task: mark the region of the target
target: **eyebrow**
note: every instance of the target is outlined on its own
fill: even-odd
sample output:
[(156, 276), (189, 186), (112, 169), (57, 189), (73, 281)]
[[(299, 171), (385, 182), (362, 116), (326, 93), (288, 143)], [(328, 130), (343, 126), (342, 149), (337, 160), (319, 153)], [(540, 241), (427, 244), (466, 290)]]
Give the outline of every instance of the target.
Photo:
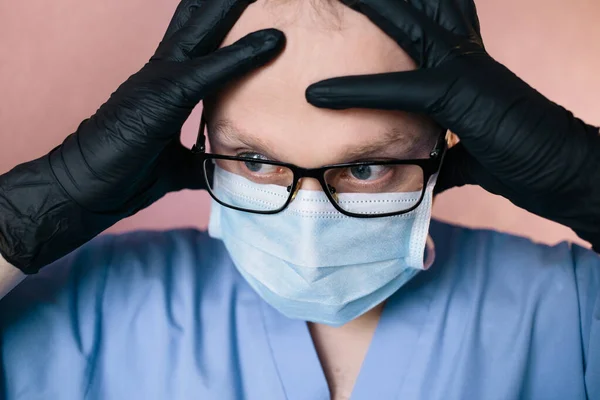
[[(345, 149), (341, 150), (336, 156), (337, 162), (350, 162), (375, 156), (382, 156), (382, 152), (390, 156), (390, 148), (394, 148), (393, 152), (397, 156), (402, 153), (409, 154), (418, 149), (422, 149), (425, 144), (429, 144), (427, 140), (420, 140), (416, 134), (395, 127), (384, 131), (382, 137), (376, 140), (366, 144), (355, 146), (349, 146)], [(234, 125), (230, 120), (224, 119), (219, 119), (211, 126), (210, 133), (217, 140), (229, 142), (236, 142), (252, 148), (271, 159), (278, 160), (273, 152), (272, 147), (264, 140)]]
[(417, 135), (404, 131), (395, 127), (384, 131), (382, 137), (376, 140), (366, 144), (357, 146), (352, 146), (347, 148), (340, 153), (340, 158), (343, 160), (353, 161), (360, 158), (366, 158), (374, 156), (381, 155), (386, 149), (389, 154), (389, 149), (393, 146), (395, 154), (402, 153), (408, 153), (412, 151), (418, 146), (420, 141)]
[(235, 126), (230, 120), (224, 119), (218, 119), (211, 127), (209, 134), (213, 137), (220, 141), (235, 142), (245, 145), (256, 150), (274, 160), (277, 159), (272, 152), (272, 146), (269, 146), (267, 142), (256, 136)]

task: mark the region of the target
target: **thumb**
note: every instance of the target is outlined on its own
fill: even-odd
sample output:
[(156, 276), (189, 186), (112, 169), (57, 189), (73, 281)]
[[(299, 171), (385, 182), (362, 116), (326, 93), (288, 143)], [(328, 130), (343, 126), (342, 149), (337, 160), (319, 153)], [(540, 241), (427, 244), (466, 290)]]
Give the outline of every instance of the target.
[(496, 177), (489, 170), (467, 151), (463, 144), (459, 143), (447, 151), (438, 178), (436, 186), (434, 190), (434, 194), (439, 194), (449, 189), (466, 185), (477, 185), (489, 192), (496, 195), (501, 195), (511, 200), (517, 196), (518, 192), (514, 189), (509, 187)]
[(459, 143), (447, 151), (440, 171), (434, 191), (435, 194), (439, 194), (449, 189), (456, 187), (461, 187), (465, 185), (478, 184), (471, 171), (478, 170), (482, 171), (483, 167), (466, 151), (462, 143)]
[(429, 114), (431, 110), (443, 93), (443, 84), (432, 70), (420, 69), (411, 71), (382, 74), (338, 77), (321, 81), (309, 86), (306, 91), (306, 98), (308, 102), (317, 107), (335, 109), (362, 108), (390, 110), (398, 110), (410, 112)]
[(202, 160), (189, 149), (182, 145), (179, 139), (175, 139), (165, 149), (159, 158), (157, 169), (159, 179), (162, 193), (174, 192), (186, 189), (198, 190), (199, 189), (206, 189), (203, 175)]

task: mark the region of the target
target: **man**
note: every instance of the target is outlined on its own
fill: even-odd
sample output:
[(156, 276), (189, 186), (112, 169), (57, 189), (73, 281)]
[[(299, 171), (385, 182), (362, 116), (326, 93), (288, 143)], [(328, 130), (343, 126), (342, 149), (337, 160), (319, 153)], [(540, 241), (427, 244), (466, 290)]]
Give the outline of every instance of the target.
[[(493, 232), (468, 230), (429, 221), (434, 186), (475, 182), (541, 214), (568, 225), (597, 246), (597, 199), (591, 182), (598, 177), (594, 150), (598, 148), (598, 132), (539, 95), (491, 59), (483, 50), (478, 31), (471, 5), (456, 8), (449, 2), (364, 1), (352, 4), (380, 26), (393, 40), (360, 14), (333, 2), (316, 10), (304, 2), (271, 1), (248, 2), (183, 2), (152, 62), (122, 86), (100, 110), (49, 156), (19, 167), (2, 177), (1, 250), (7, 261), (27, 273), (43, 270), (20, 285), (0, 302), (4, 391), (7, 398), (308, 398), (526, 398), (600, 398), (598, 354), (599, 257), (591, 251), (563, 245), (552, 248)], [(146, 206), (168, 191), (190, 188), (207, 188), (216, 201), (211, 214), (210, 236), (193, 230), (102, 237), (46, 267), (119, 219)], [(193, 154), (177, 145), (177, 132), (197, 100), (205, 98), (210, 149), (207, 153), (203, 128)], [(463, 145), (446, 151), (441, 126), (458, 133)], [(285, 32), (287, 43), (283, 53), (283, 35), (273, 30), (254, 31), (275, 26)], [(320, 107), (361, 109), (342, 111), (315, 108), (306, 103), (304, 90), (308, 101)], [(397, 44), (401, 44), (421, 68), (416, 66)], [(324, 78), (354, 75), (316, 83)], [(438, 176), (442, 161), (448, 169)]]

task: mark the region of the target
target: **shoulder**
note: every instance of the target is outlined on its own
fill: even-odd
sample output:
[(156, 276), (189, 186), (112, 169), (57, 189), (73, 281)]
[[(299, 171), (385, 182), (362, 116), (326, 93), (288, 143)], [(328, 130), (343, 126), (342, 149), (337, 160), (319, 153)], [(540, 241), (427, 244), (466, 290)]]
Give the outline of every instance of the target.
[[(164, 231), (138, 231), (122, 234), (105, 234), (96, 238), (65, 257), (44, 268), (36, 275), (30, 276), (1, 301), (2, 308), (14, 310), (16, 314), (60, 306), (68, 308), (68, 304), (76, 303), (92, 312), (101, 302), (105, 303), (109, 299), (116, 301), (125, 301), (141, 294), (145, 288), (187, 283), (186, 278), (192, 282), (199, 282), (208, 284), (210, 280), (219, 280), (229, 276), (229, 281), (237, 279), (234, 268), (222, 242), (209, 237), (206, 232), (193, 229), (179, 229)], [(103, 296), (108, 292), (112, 293), (114, 297)]]
[(600, 255), (590, 250), (568, 242), (551, 245), (536, 243), (530, 239), (486, 229), (473, 229), (434, 221), (430, 230), (436, 246), (436, 273), (443, 281), (457, 283), (466, 287), (471, 291), (479, 291), (482, 299), (491, 299), (505, 303), (513, 301), (517, 307), (528, 303), (537, 308), (547, 306), (549, 315), (563, 311), (567, 314), (578, 315), (581, 323), (584, 335), (591, 329), (595, 315), (600, 312)]
[(527, 238), (486, 229), (473, 229), (434, 221), (430, 230), (436, 246), (436, 260), (434, 267), (440, 270), (435, 272), (444, 281), (458, 283), (467, 287), (471, 291), (479, 290), (483, 299), (498, 299), (502, 301), (512, 300), (518, 305), (538, 298), (537, 306), (543, 303), (565, 309), (569, 308), (573, 312), (579, 311), (588, 316), (593, 313), (591, 302), (595, 302), (600, 292), (600, 256), (592, 251), (570, 243), (564, 242), (553, 246), (537, 243)]
[(97, 276), (103, 276), (104, 286), (114, 294), (113, 302), (128, 301), (135, 296), (144, 296), (145, 291), (152, 293), (152, 297), (161, 293), (172, 294), (192, 288), (196, 291), (203, 293), (205, 287), (231, 285), (238, 280), (239, 276), (222, 241), (210, 237), (207, 232), (194, 229), (176, 229), (163, 231), (136, 231), (123, 234), (107, 235), (92, 243), (78, 255), (75, 268), (79, 270), (81, 274), (85, 274), (90, 266), (96, 270), (92, 273)]
[(119, 317), (120, 322), (138, 315), (143, 307), (151, 312), (164, 308), (177, 298), (185, 298), (186, 304), (181, 305), (182, 311), (192, 306), (189, 302), (201, 300), (215, 291), (222, 292), (242, 287), (239, 283), (241, 279), (232, 264), (222, 242), (209, 237), (206, 232), (190, 229), (165, 231), (139, 231), (120, 235), (110, 234), (98, 237), (67, 256), (44, 268), (36, 275), (30, 276), (0, 301), (0, 332), (22, 342), (24, 335), (48, 335), (50, 331), (59, 332), (62, 338), (76, 337), (92, 339), (97, 335), (95, 328), (99, 321)]
[(207, 232), (194, 229), (176, 229), (163, 231), (137, 231), (121, 234), (105, 235), (95, 242), (90, 243), (88, 247), (83, 249), (81, 256), (95, 254), (117, 270), (112, 272), (126, 277), (137, 275), (148, 276), (166, 269), (176, 268), (180, 270), (185, 267), (189, 267), (195, 270), (208, 268), (216, 263), (228, 260), (229, 256), (221, 240), (212, 239)]
[[(600, 393), (597, 378), (600, 374), (600, 274), (600, 255), (590, 250), (574, 244), (565, 242), (553, 246), (536, 243), (529, 239), (492, 230), (468, 228), (437, 222), (432, 223), (431, 231), (436, 247), (436, 259), (430, 279), (438, 284), (438, 289), (460, 304), (461, 314), (474, 307), (478, 319), (485, 321), (499, 331), (513, 327), (514, 333), (524, 326), (533, 327), (531, 335), (539, 334), (538, 343), (561, 343), (562, 350), (567, 349), (574, 355), (581, 351), (589, 390)], [(501, 326), (494, 325), (494, 320), (503, 321)]]
[[(89, 374), (101, 354), (119, 358), (125, 345), (144, 353), (161, 341), (156, 338), (168, 334), (173, 325), (187, 326), (194, 323), (193, 319), (199, 315), (197, 308), (217, 305), (225, 290), (235, 294), (238, 277), (221, 242), (210, 238), (205, 232), (188, 229), (159, 232), (141, 231), (118, 235), (102, 235), (60, 260), (42, 269), (40, 273), (29, 277), (0, 301), (0, 341), (5, 345), (0, 347), (0, 368), (8, 385), (5, 389), (8, 393), (24, 393), (35, 397), (36, 387), (31, 385), (31, 376), (41, 377), (45, 393), (51, 398), (69, 397), (82, 398), (82, 391), (95, 377)], [(64, 369), (65, 364), (69, 366), (71, 385), (53, 384), (54, 374)], [(31, 359), (39, 361), (32, 366)]]
[(542, 270), (572, 270), (578, 264), (580, 259), (584, 259), (589, 263), (600, 265), (600, 256), (592, 251), (571, 243), (564, 242), (554, 245), (540, 244), (528, 238), (489, 229), (477, 229), (435, 221), (432, 221), (431, 233), (436, 245), (436, 250), (446, 258), (450, 258), (454, 260), (458, 257), (463, 261), (469, 260), (480, 267), (489, 266), (501, 266), (505, 269), (534, 273), (538, 273)]

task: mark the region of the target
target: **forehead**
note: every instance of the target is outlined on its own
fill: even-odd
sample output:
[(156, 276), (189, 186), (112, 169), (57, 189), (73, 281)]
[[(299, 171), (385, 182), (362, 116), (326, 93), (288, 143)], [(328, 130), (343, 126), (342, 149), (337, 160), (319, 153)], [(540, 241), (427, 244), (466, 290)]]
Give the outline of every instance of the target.
[(283, 31), (287, 40), (285, 49), (279, 57), (265, 67), (232, 84), (220, 93), (212, 107), (211, 119), (226, 119), (235, 125), (269, 143), (286, 161), (306, 166), (321, 165), (340, 160), (332, 160), (335, 150), (354, 145), (363, 145), (382, 137), (391, 130), (405, 131), (417, 136), (424, 128), (423, 118), (399, 112), (368, 110), (355, 110), (335, 111), (315, 108), (306, 102), (305, 93), (307, 86), (320, 80), (337, 76), (393, 72), (414, 69), (416, 65), (399, 46), (364, 16), (334, 1), (321, 6), (302, 0), (259, 0), (246, 10), (224, 41), (225, 46), (256, 30), (275, 27)]

